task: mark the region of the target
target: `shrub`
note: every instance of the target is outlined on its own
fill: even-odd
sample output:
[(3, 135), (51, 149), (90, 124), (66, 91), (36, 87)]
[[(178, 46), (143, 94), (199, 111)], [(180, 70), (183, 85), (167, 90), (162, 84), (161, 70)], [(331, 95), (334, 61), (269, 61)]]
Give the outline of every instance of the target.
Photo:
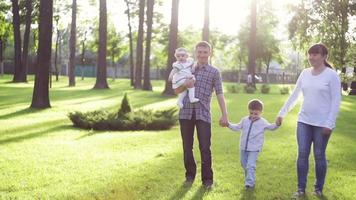
[(244, 88), (245, 92), (248, 93), (252, 94), (253, 93), (256, 91), (256, 88), (250, 85), (245, 85)]
[(263, 84), (261, 87), (261, 93), (266, 94), (268, 94), (270, 90), (270, 86), (267, 84)]
[(241, 90), (241, 86), (238, 84), (234, 85), (228, 85), (227, 87), (227, 91), (230, 93), (239, 93)]
[(280, 88), (280, 92), (283, 96), (285, 94), (289, 94), (289, 87), (287, 86), (283, 86), (285, 87)]
[(126, 93), (125, 93), (121, 103), (121, 106), (118, 112), (118, 115), (123, 115), (127, 113), (131, 112), (132, 109), (131, 108), (128, 98)]
[(176, 124), (177, 120), (176, 112), (176, 108), (171, 108), (169, 109), (156, 111), (148, 110), (140, 110), (131, 112), (116, 114), (118, 115), (104, 111), (79, 112), (78, 111), (69, 113), (69, 117), (75, 127), (86, 129), (103, 130), (164, 130), (168, 129), (172, 127)]

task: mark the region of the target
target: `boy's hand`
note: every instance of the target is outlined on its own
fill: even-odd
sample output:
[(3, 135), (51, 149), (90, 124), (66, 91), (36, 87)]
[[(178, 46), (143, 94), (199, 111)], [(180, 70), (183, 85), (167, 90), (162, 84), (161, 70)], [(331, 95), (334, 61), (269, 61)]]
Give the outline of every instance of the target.
[(281, 117), (277, 117), (275, 122), (277, 126), (281, 126), (282, 124), (283, 118)]

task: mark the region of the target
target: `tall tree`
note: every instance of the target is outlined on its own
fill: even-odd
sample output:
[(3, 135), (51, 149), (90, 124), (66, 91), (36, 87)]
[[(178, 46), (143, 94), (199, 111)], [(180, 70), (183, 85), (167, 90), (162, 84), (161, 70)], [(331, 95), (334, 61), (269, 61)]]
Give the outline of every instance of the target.
[(174, 92), (172, 88), (172, 83), (168, 80), (169, 74), (172, 69), (172, 65), (175, 59), (174, 54), (174, 52), (177, 47), (178, 24), (178, 18), (179, 4), (179, 0), (172, 0), (171, 13), (171, 20), (169, 36), (168, 55), (167, 66), (165, 84), (165, 88), (163, 92), (163, 94), (168, 95), (174, 95)]
[(252, 75), (252, 83), (254, 87), (255, 85), (255, 79), (256, 59), (256, 50), (257, 52), (256, 45), (256, 36), (257, 28), (256, 23), (257, 9), (257, 5), (256, 1), (258, 0), (252, 0), (251, 5), (251, 23), (249, 39), (249, 47), (248, 66), (248, 73)]
[(209, 41), (209, 30), (210, 8), (210, 0), (205, 0), (205, 4), (204, 19), (204, 24), (202, 38), (205, 41)]
[(144, 74), (143, 90), (152, 90), (152, 86), (150, 80), (150, 64), (151, 48), (152, 30), (153, 18), (154, 0), (147, 0), (147, 17), (146, 21), (147, 25), (146, 47), (145, 55)]
[(139, 0), (139, 23), (137, 40), (136, 55), (135, 75), (135, 79), (134, 88), (137, 89), (142, 88), (142, 73), (143, 53), (143, 36), (144, 32), (143, 27), (144, 20), (145, 0)]
[(22, 67), (22, 71), (21, 73), (23, 77), (24, 81), (27, 81), (27, 75), (28, 61), (29, 43), (31, 26), (32, 12), (33, 9), (32, 4), (32, 0), (26, 0), (25, 5), (26, 10), (25, 23), (24, 41), (23, 43), (22, 62), (21, 62), (23, 66)]
[(52, 29), (53, 23), (52, 19), (53, 15), (53, 0), (40, 0), (39, 33), (39, 38), (38, 61), (38, 68), (36, 71), (34, 87), (33, 96), (31, 106), (33, 108), (50, 108), (49, 91), (49, 71), (51, 63), (51, 55), (52, 35), (52, 31), (47, 31)]
[(96, 82), (94, 88), (95, 89), (108, 89), (109, 87), (107, 83), (107, 64), (106, 60), (107, 50), (107, 11), (106, 0), (100, 0), (99, 28), (99, 45), (98, 56), (97, 71)]
[(78, 1), (74, 0), (72, 2), (72, 16), (71, 29), (70, 36), (69, 49), (70, 53), (69, 60), (69, 74), (68, 72), (69, 80), (69, 86), (75, 86), (76, 82), (75, 81), (75, 61), (76, 43), (76, 22), (77, 16), (76, 18), (77, 10), (77, 2)]
[(132, 34), (131, 19), (130, 14), (131, 16), (130, 7), (131, 2), (129, 0), (125, 0), (127, 6), (126, 15), (127, 13), (128, 23), (128, 27), (129, 31), (128, 35), (129, 39), (129, 49), (130, 53), (129, 57), (130, 69), (130, 82), (131, 86), (134, 86), (134, 69), (135, 71), (133, 56), (133, 39)]
[(6, 20), (5, 16), (7, 12), (11, 7), (4, 2), (1, 2), (0, 5), (0, 75), (3, 75), (4, 73), (4, 62), (3, 64), (4, 58), (4, 53), (6, 46), (7, 41), (11, 33), (11, 24)]
[(23, 74), (21, 73), (25, 70), (21, 69), (23, 68), (21, 61), (21, 41), (20, 24), (19, 5), (18, 0), (12, 0), (12, 4), (13, 22), (14, 42), (14, 73), (13, 82), (22, 82), (26, 81)]

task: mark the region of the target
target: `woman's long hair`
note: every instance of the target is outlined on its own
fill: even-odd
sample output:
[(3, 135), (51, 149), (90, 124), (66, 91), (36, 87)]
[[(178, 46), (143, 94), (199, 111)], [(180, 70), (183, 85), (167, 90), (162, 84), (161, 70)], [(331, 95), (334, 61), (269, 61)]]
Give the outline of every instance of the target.
[[(326, 57), (328, 56), (328, 52), (327, 48), (324, 44), (320, 43), (316, 44), (315, 44), (310, 47), (308, 51), (308, 54), (321, 54), (322, 56), (326, 56)], [(326, 60), (325, 58), (324, 62), (325, 66), (326, 66), (333, 69), (333, 68)]]

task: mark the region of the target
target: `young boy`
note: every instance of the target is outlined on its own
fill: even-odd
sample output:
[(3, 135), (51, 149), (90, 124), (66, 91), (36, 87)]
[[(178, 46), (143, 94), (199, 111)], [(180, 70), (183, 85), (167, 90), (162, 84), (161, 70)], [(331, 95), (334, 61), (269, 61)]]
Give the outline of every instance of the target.
[[(191, 78), (195, 79), (194, 75), (191, 73), (194, 73), (194, 64), (192, 60), (187, 58), (189, 57), (188, 53), (186, 49), (181, 47), (175, 50), (175, 56), (177, 60), (177, 61), (172, 64), (172, 70), (170, 73), (169, 78), (172, 82), (172, 88), (175, 89), (181, 86), (187, 80), (185, 79)], [(188, 94), (190, 102), (193, 103), (197, 102), (200, 100), (197, 98), (195, 98), (195, 87), (191, 87), (193, 88), (188, 88)], [(187, 93), (187, 91), (186, 90), (179, 94), (178, 95), (177, 105), (181, 108), (183, 107), (183, 100)]]
[(253, 189), (255, 184), (255, 177), (256, 163), (259, 153), (262, 148), (264, 140), (264, 134), (265, 130), (274, 130), (278, 128), (278, 125), (269, 123), (268, 121), (261, 117), (262, 112), (263, 108), (263, 103), (257, 99), (253, 99), (248, 103), (249, 115), (242, 118), (238, 124), (233, 124), (229, 123), (228, 127), (232, 130), (237, 131), (242, 130), (242, 133), (240, 137), (240, 161), (243, 168), (245, 172), (245, 185), (246, 189)]

